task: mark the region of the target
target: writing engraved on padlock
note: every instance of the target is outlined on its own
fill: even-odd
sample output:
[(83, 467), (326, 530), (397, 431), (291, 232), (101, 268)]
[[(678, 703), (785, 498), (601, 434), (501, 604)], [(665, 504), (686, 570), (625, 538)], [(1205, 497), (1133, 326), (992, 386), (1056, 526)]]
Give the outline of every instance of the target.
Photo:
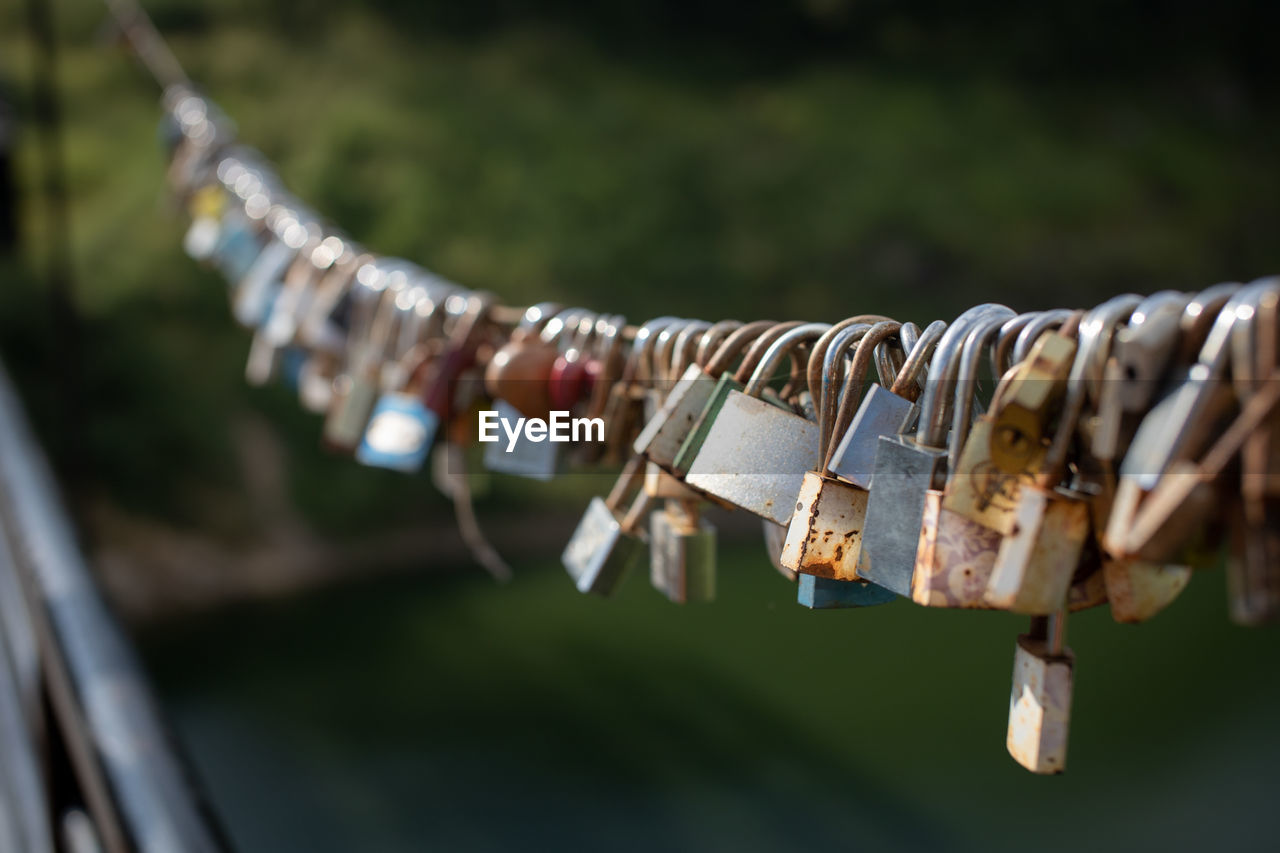
[(356, 460), (366, 465), (408, 472), (419, 471), (425, 462), (439, 424), (439, 416), (426, 408), (416, 395), (404, 393), (384, 394), (379, 400), (370, 419), (363, 438), (356, 452)]
[(1072, 688), (1073, 656), (1069, 649), (1058, 655), (1048, 654), (1046, 642), (1026, 635), (1018, 637), (1009, 710), (1009, 721), (1006, 745), (1010, 754), (1019, 764), (1036, 773), (1050, 774), (1063, 772), (1065, 766)]
[(946, 509), (939, 491), (927, 493), (915, 571), (912, 580), (912, 599), (919, 604), (933, 607), (989, 609), (985, 595), (1001, 539), (1000, 534)]
[(1019, 476), (1010, 473), (996, 464), (991, 458), (991, 431), (994, 423), (989, 415), (982, 415), (974, 424), (966, 441), (955, 471), (948, 482), (941, 506), (1007, 536), (1013, 528), (1019, 492)]

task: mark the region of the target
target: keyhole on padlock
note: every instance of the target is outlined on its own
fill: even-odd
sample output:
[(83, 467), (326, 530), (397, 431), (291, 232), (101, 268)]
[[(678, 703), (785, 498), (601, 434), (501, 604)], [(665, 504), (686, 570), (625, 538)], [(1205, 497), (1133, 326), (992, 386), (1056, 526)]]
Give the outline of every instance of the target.
[(1027, 435), (1022, 431), (1013, 427), (1007, 426), (998, 429), (995, 434), (995, 439), (1001, 452), (1015, 458), (1022, 459), (1028, 458), (1031, 454), (1031, 444)]

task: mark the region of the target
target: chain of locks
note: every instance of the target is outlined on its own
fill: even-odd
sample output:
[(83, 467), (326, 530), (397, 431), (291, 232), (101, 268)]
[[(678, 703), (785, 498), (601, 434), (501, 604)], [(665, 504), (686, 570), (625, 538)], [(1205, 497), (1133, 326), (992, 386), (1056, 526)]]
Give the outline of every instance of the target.
[(479, 398), (505, 417), (543, 417), (557, 409), (601, 420), (604, 440), (565, 445), (521, 436), (485, 448), (489, 469), (546, 480), (573, 464), (621, 463), (623, 472), (607, 496), (594, 498), (561, 557), (578, 590), (607, 596), (647, 551), (653, 585), (675, 602), (709, 601), (715, 592), (715, 532), (700, 509), (715, 504), (760, 516), (770, 558), (797, 581), (799, 603), (814, 609), (871, 607), (904, 597), (926, 607), (1006, 610), (1031, 616), (1031, 630), (1017, 639), (1007, 744), (1015, 760), (1036, 773), (1059, 773), (1064, 766), (1074, 655), (1063, 643), (1066, 613), (1106, 604), (1119, 622), (1143, 622), (1168, 605), (1187, 584), (1194, 566), (1213, 565), (1226, 550), (1231, 616), (1248, 625), (1272, 618), (1280, 607), (1280, 485), (1277, 362), (1280, 279), (1214, 285), (1201, 292), (1117, 296), (1093, 309), (1020, 313), (988, 303), (925, 327), (869, 314), (834, 323), (699, 321), (665, 317), (632, 328), (620, 317), (549, 305), (513, 310), (401, 260), (370, 255), (289, 196), (261, 156), (236, 144), (229, 123), (213, 104), (187, 87), (165, 92), (171, 185), (192, 217), (185, 251), (226, 275), (236, 320), (255, 331), (246, 374), (252, 383), (288, 380), (306, 408), (324, 414), (323, 442), (367, 465), (412, 471), (422, 468), (438, 432), (454, 445), (473, 437)]

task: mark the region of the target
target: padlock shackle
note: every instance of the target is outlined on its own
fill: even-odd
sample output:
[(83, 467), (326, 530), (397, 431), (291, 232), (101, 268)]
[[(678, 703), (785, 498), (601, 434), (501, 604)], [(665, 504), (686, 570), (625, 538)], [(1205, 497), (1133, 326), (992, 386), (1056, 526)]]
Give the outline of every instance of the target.
[(753, 342), (761, 335), (776, 325), (776, 320), (758, 320), (741, 326), (729, 334), (716, 349), (710, 360), (705, 363), (704, 370), (711, 377), (717, 379), (729, 368), (733, 361)]
[(1071, 309), (1056, 309), (1037, 313), (1033, 319), (1020, 329), (1013, 347), (1012, 362), (1016, 364), (1025, 361), (1034, 345), (1043, 334), (1059, 327), (1069, 319), (1073, 313)]
[(749, 381), (761, 359), (764, 353), (771, 347), (773, 343), (789, 331), (803, 325), (803, 321), (787, 321), (773, 324), (769, 329), (759, 335), (747, 348), (742, 360), (734, 374), (734, 380), (744, 385)]
[(960, 456), (972, 424), (973, 404), (977, 389), (978, 367), (982, 355), (1005, 324), (1015, 316), (1010, 309), (994, 310), (975, 320), (963, 344), (955, 379), (951, 431), (948, 443), (948, 471), (950, 476), (957, 470)]
[[(820, 446), (821, 461), (821, 474), (830, 475), (830, 466), (835, 449), (834, 436), (844, 434), (848, 429), (862, 395), (867, 371), (878, 347), (899, 334), (902, 325), (895, 321), (884, 321), (874, 325), (861, 336), (850, 365), (844, 376), (838, 406), (834, 394), (824, 401), (827, 412), (835, 408), (834, 419), (830, 421), (830, 429), (825, 443)], [(827, 355), (832, 357), (833, 372), (842, 361), (844, 353), (833, 346)]]
[(710, 322), (698, 320), (685, 320), (662, 331), (655, 347), (653, 359), (655, 380), (659, 381), (668, 386), (679, 376), (675, 374), (675, 363), (677, 358), (685, 353), (691, 342), (691, 335), (700, 334), (710, 328)]
[(955, 379), (962, 344), (975, 322), (993, 312), (1007, 312), (1007, 316), (1012, 316), (1012, 310), (995, 303), (984, 303), (969, 309), (960, 315), (945, 332), (935, 348), (929, 370), (929, 379), (932, 384), (924, 395), (916, 436), (916, 443), (925, 447), (940, 449), (945, 448), (953, 400)]
[(1264, 291), (1280, 287), (1280, 280), (1273, 278), (1257, 279), (1242, 287), (1231, 296), (1218, 314), (1200, 351), (1196, 363), (1205, 369), (1197, 372), (1207, 379), (1216, 379), (1222, 376), (1229, 358), (1230, 344), (1233, 329), (1238, 320), (1247, 318), (1242, 316), (1242, 308), (1245, 315), (1252, 316), (1251, 307)]
[(712, 324), (706, 321), (696, 320), (686, 325), (677, 335), (673, 345), (670, 358), (667, 364), (667, 376), (669, 384), (674, 384), (678, 379), (683, 369), (693, 358), (696, 351), (698, 342), (703, 335), (712, 328)]
[(759, 397), (762, 393), (783, 359), (791, 354), (794, 349), (801, 344), (811, 341), (815, 341), (830, 328), (830, 324), (820, 323), (803, 323), (787, 330), (774, 341), (763, 354), (744, 390), (746, 396)]
[[(708, 360), (730, 335), (744, 326), (743, 321), (733, 320), (722, 320), (710, 326), (699, 339), (693, 358), (693, 363), (701, 367), (705, 366)], [(687, 362), (680, 365), (680, 370), (676, 371), (678, 376), (688, 366)]]
[(1141, 301), (1141, 297), (1131, 294), (1123, 294), (1110, 299), (1085, 314), (1076, 333), (1077, 348), (1067, 379), (1067, 389), (1058, 423), (1036, 479), (1041, 486), (1051, 486), (1061, 479), (1067, 455), (1089, 392), (1089, 379), (1105, 362), (1116, 327), (1127, 319)]
[(1186, 307), (1179, 323), (1180, 336), (1177, 360), (1184, 363), (1195, 361), (1198, 353), (1213, 323), (1227, 301), (1244, 285), (1238, 282), (1222, 282), (1209, 287), (1194, 295)]
[[(836, 405), (837, 366), (847, 353), (849, 346), (862, 338), (873, 326), (867, 323), (845, 324), (833, 338), (825, 334), (815, 345), (810, 355), (808, 370), (810, 394), (817, 408), (820, 437), (820, 458), (826, 454), (827, 445), (831, 440), (834, 427), (834, 413)], [(813, 387), (815, 374), (817, 378), (817, 388)]]
[(1009, 320), (1001, 327), (995, 344), (991, 349), (991, 357), (990, 368), (993, 376), (999, 377), (1004, 374), (1013, 363), (1012, 353), (1016, 345), (1016, 341), (1022, 330), (1046, 312), (1034, 311), (1020, 314)]
[(632, 339), (632, 345), (625, 364), (620, 382), (626, 384), (633, 384), (640, 378), (642, 363), (648, 354), (653, 345), (656, 333), (671, 323), (678, 322), (679, 318), (671, 316), (664, 316), (649, 320), (637, 329)]
[(826, 360), (826, 353), (834, 340), (849, 328), (855, 326), (870, 326), (876, 323), (893, 319), (882, 315), (864, 314), (846, 318), (833, 325), (813, 346), (807, 372), (807, 382), (810, 394), (816, 402), (820, 399)]
[[(892, 339), (883, 341), (876, 345), (873, 352), (873, 356), (876, 372), (876, 382), (884, 387), (890, 387), (905, 361), (905, 356), (908, 346), (904, 341), (901, 327)], [(915, 334), (918, 339), (918, 327)]]
[(1272, 279), (1277, 282), (1277, 287), (1261, 288), (1252, 291), (1243, 304), (1237, 308), (1238, 321), (1232, 327), (1229, 344), (1230, 377), (1237, 396), (1242, 399), (1251, 393), (1257, 372), (1254, 366), (1267, 363), (1260, 360), (1262, 355), (1257, 345), (1260, 313), (1264, 300), (1275, 301), (1280, 280)]
[(919, 335), (918, 339), (910, 345), (905, 362), (899, 370), (889, 390), (893, 394), (913, 402), (918, 398), (921, 388), (921, 379), (927, 376), (929, 360), (947, 329), (946, 321), (936, 320), (929, 324)]
[(546, 301), (528, 306), (522, 314), (516, 327), (517, 331), (535, 332), (539, 333), (552, 318), (565, 308), (559, 303)]
[(543, 343), (554, 345), (558, 351), (563, 352), (566, 335), (570, 334), (571, 330), (575, 332), (581, 320), (588, 316), (595, 317), (593, 313), (584, 308), (578, 307), (569, 307), (558, 312), (543, 324), (539, 333), (539, 338)]

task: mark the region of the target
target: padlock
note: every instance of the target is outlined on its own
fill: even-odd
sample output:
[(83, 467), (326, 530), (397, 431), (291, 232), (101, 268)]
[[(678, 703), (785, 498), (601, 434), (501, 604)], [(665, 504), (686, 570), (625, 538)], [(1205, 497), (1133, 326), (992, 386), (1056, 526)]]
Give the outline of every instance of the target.
[(1174, 540), (1168, 535), (1161, 542), (1167, 546), (1171, 541), (1175, 550), (1201, 529), (1222, 498), (1213, 487), (1237, 456), (1250, 437), (1273, 417), (1280, 397), (1280, 389), (1274, 377), (1263, 380), (1228, 427), (1222, 432), (1199, 461), (1177, 460), (1170, 464), (1132, 519), (1133, 528), (1129, 545), (1139, 550), (1144, 543), (1158, 540), (1161, 530), (1171, 527), (1178, 531)]
[(350, 330), (359, 311), (357, 305), (360, 300), (369, 298), (369, 291), (358, 279), (363, 274), (367, 277), (374, 268), (374, 258), (352, 242), (344, 240), (341, 252), (317, 284), (314, 294), (298, 323), (297, 340), (310, 350), (329, 353), (340, 358)]
[[(1167, 524), (1160, 519), (1167, 513), (1176, 513), (1185, 518), (1192, 514), (1190, 505), (1181, 509), (1169, 500), (1194, 500), (1201, 491), (1191, 482), (1185, 492), (1167, 485), (1162, 490), (1160, 505), (1146, 508), (1157, 485), (1174, 465), (1196, 457), (1208, 442), (1235, 401), (1229, 385), (1225, 382), (1232, 332), (1242, 310), (1251, 315), (1252, 307), (1263, 294), (1275, 288), (1275, 281), (1262, 280), (1236, 290), (1215, 318), (1196, 361), (1168, 395), (1154, 405), (1138, 427), (1121, 464), (1119, 481), (1103, 542), (1109, 555), (1164, 563), (1175, 556), (1191, 534), (1202, 526)], [(1153, 523), (1138, 524), (1140, 513)]]
[(328, 353), (314, 352), (307, 356), (300, 367), (297, 384), (297, 390), (300, 403), (308, 411), (318, 414), (324, 414), (330, 409), (333, 399), (333, 386), (339, 364), (338, 359)]
[(445, 342), (437, 357), (432, 359), (420, 395), (422, 404), (438, 423), (449, 424), (457, 415), (467, 412), (471, 403), (470, 398), (481, 391), (482, 377), (477, 366), (477, 353), (493, 335), (495, 328), (489, 320), (489, 313), (495, 301), (493, 294), (484, 292), (454, 293), (445, 299), (444, 305), (447, 315), (454, 318), (446, 331)]
[[(1227, 563), (1229, 613), (1234, 622), (1244, 625), (1258, 625), (1273, 621), (1280, 612), (1280, 473), (1280, 418), (1273, 413), (1251, 431), (1240, 451), (1241, 495), (1242, 512), (1233, 515), (1231, 556)], [(1252, 303), (1253, 315), (1232, 329), (1232, 376), (1238, 395), (1246, 406), (1257, 396), (1266, 399), (1267, 385), (1275, 383), (1280, 354), (1280, 292), (1268, 288)]]
[(306, 230), (300, 221), (306, 214), (277, 203), (267, 214), (265, 221), (271, 232), (268, 243), (234, 291), (232, 302), (233, 315), (240, 325), (257, 330), (266, 320), (274, 302), (282, 287), (285, 274), (306, 242)]
[(1116, 329), (1110, 351), (1099, 355), (1102, 366), (1093, 370), (1097, 374), (1096, 415), (1082, 420), (1081, 429), (1093, 454), (1105, 465), (1111, 465), (1129, 444), (1138, 423), (1174, 367), (1179, 348), (1182, 317), (1192, 300), (1192, 295), (1171, 291), (1160, 291), (1145, 298), (1134, 308), (1126, 323)]
[[(504, 362), (500, 369), (494, 371), (492, 360), (485, 370), (485, 389), (496, 398), (494, 403), (499, 425), (497, 440), (486, 445), (483, 462), (488, 470), (547, 482), (564, 470), (569, 450), (564, 443), (552, 441), (547, 437), (540, 441), (533, 440), (521, 427), (527, 413), (510, 402), (505, 395), (513, 396), (535, 411), (546, 394), (550, 365), (554, 360), (546, 357), (556, 351), (555, 339), (571, 326), (587, 318), (588, 313), (578, 308), (551, 314), (557, 307), (545, 302), (526, 311), (512, 338), (520, 341), (520, 346), (505, 345), (495, 353), (494, 360), (503, 355)], [(535, 374), (539, 368), (548, 371), (540, 377)], [(534, 417), (548, 415), (549, 409)]]
[(896, 436), (910, 429), (916, 413), (916, 402), (920, 389), (919, 378), (927, 374), (926, 368), (933, 351), (946, 329), (945, 321), (934, 321), (921, 335), (919, 343), (909, 350), (910, 355), (890, 387), (873, 384), (868, 390), (846, 430), (840, 435), (832, 457), (831, 472), (842, 479), (866, 490), (871, 490), (875, 458), (880, 436)]
[(899, 597), (893, 592), (866, 581), (844, 581), (807, 574), (800, 574), (797, 583), (797, 603), (807, 608), (816, 610), (827, 609), (844, 609), (874, 606), (891, 603)]
[(219, 223), (217, 236), (208, 258), (211, 265), (220, 272), (230, 285), (234, 286), (247, 276), (265, 246), (264, 229), (261, 223), (251, 221), (240, 207), (230, 201)]
[[(701, 449), (714, 421), (730, 392), (743, 390), (767, 349), (780, 337), (800, 326), (800, 322), (790, 321), (772, 325), (753, 339), (743, 339), (750, 341), (739, 365), (734, 373), (723, 372), (711, 389), (704, 406), (687, 430), (681, 429), (686, 434), (669, 466), (664, 466), (679, 478), (686, 478), (689, 470)], [(722, 348), (722, 352), (730, 347), (734, 340), (732, 335)]]
[(651, 584), (671, 601), (679, 604), (710, 602), (714, 600), (716, 588), (716, 538), (714, 526), (700, 515), (696, 501), (671, 500), (650, 515), (650, 540)]
[(818, 463), (818, 424), (760, 399), (767, 383), (780, 363), (799, 344), (817, 339), (830, 326), (816, 323), (798, 326), (779, 337), (766, 351), (744, 392), (730, 391), (713, 420), (685, 479), (688, 485), (731, 504), (782, 524), (789, 522), (805, 473)]
[(598, 316), (590, 312), (584, 312), (562, 337), (562, 349), (554, 360), (547, 379), (549, 396), (553, 410), (574, 411), (590, 392), (590, 379), (587, 367), (587, 351), (593, 341)]
[(984, 304), (966, 311), (944, 333), (935, 348), (929, 368), (930, 386), (924, 394), (917, 432), (914, 438), (901, 435), (880, 436), (857, 570), (859, 576), (903, 596), (910, 596), (912, 581), (922, 527), (927, 492), (943, 485), (948, 452), (945, 440), (958, 366), (960, 346), (977, 320), (995, 313), (1012, 318), (1013, 312), (1003, 306)]
[(619, 378), (608, 387), (603, 409), (603, 419), (605, 423), (605, 451), (602, 455), (605, 460), (618, 458), (629, 459), (633, 452), (631, 447), (637, 426), (643, 422), (644, 388), (649, 378), (645, 364), (658, 333), (668, 325), (678, 321), (673, 317), (661, 317), (647, 321), (634, 332), (631, 349), (625, 357)]
[(989, 410), (974, 422), (950, 472), (941, 507), (1005, 536), (1012, 532), (1021, 480), (1032, 478), (1043, 458), (1046, 443), (1043, 437), (1049, 423), (1059, 409), (1077, 347), (1076, 336), (1080, 315), (1068, 315), (1056, 331), (1041, 327), (1041, 338), (1031, 343), (1023, 359), (1002, 375)]
[[(929, 489), (926, 495), (915, 565), (912, 577), (911, 598), (923, 606), (955, 608), (984, 608), (986, 587), (1002, 538), (1001, 533), (945, 507), (945, 496), (966, 473), (950, 467), (942, 489)], [(971, 421), (971, 402), (976, 392), (978, 366), (982, 355), (1010, 318), (1005, 312), (992, 312), (975, 320), (963, 344), (955, 383), (952, 425), (948, 443), (948, 457), (955, 460), (968, 437)]]
[(1011, 756), (1023, 767), (1037, 774), (1055, 774), (1063, 772), (1065, 765), (1073, 684), (1074, 654), (1064, 645), (1065, 615), (1059, 613), (1052, 616), (1033, 618), (1031, 633), (1018, 636), (1009, 706), (1009, 720), (1006, 746)]
[(1080, 347), (1088, 351), (1084, 376), (1095, 411), (1081, 413), (1079, 427), (1083, 445), (1092, 451), (1080, 454), (1075, 463), (1075, 490), (1089, 493), (1093, 544), (1086, 553), (1095, 553), (1101, 570), (1088, 578), (1094, 596), (1083, 595), (1078, 579), (1067, 596), (1070, 610), (1106, 601), (1115, 620), (1124, 624), (1145, 621), (1169, 605), (1189, 583), (1191, 569), (1184, 565), (1167, 565), (1111, 555), (1103, 546), (1101, 536), (1111, 512), (1115, 487), (1114, 462), (1116, 447), (1126, 446), (1133, 430), (1128, 411), (1134, 398), (1148, 401), (1170, 366), (1178, 341), (1180, 319), (1191, 297), (1166, 290), (1141, 300), (1129, 295), (1108, 300), (1109, 309), (1095, 313), (1095, 322), (1081, 332)]
[(419, 471), (425, 463), (440, 426), (440, 416), (423, 403), (423, 391), (432, 359), (422, 348), (407, 356), (412, 364), (406, 386), (380, 395), (370, 416), (364, 435), (355, 453), (356, 460), (364, 465), (413, 473)]
[(557, 353), (555, 343), (542, 340), (541, 331), (561, 308), (553, 303), (544, 303), (530, 307), (526, 311), (510, 339), (496, 351), (486, 367), (485, 374), (486, 391), (496, 400), (503, 401), (511, 408), (528, 417), (546, 417), (551, 409), (548, 381)]
[(191, 222), (183, 238), (182, 245), (186, 254), (194, 260), (209, 263), (217, 246), (221, 228), (221, 223), (228, 205), (226, 190), (215, 182), (198, 188), (191, 196), (188, 208)]
[[(629, 460), (607, 498), (594, 497), (562, 554), (562, 562), (580, 592), (608, 596), (614, 591), (631, 565), (640, 559), (646, 546), (645, 534), (640, 525), (652, 500), (639, 488), (644, 460), (637, 456)], [(630, 493), (635, 496), (625, 514), (618, 510)]]
[(347, 336), (347, 363), (340, 368), (333, 380), (331, 400), (322, 431), (322, 442), (329, 449), (340, 452), (352, 452), (361, 443), (381, 390), (381, 367), (387, 358), (394, 325), (397, 321), (394, 303), (385, 289), (377, 289), (375, 277), (370, 275), (360, 282), (356, 307)]
[(593, 346), (586, 356), (587, 383), (589, 391), (582, 410), (582, 416), (593, 422), (597, 419), (604, 424), (603, 436), (575, 444), (570, 452), (571, 464), (585, 467), (600, 464), (622, 456), (622, 448), (612, 448), (609, 443), (609, 407), (612, 387), (620, 382), (625, 369), (624, 338), (627, 322), (624, 315), (601, 315), (597, 320)]
[(1106, 596), (1115, 622), (1134, 623), (1147, 620), (1168, 606), (1188, 584), (1192, 573), (1191, 567), (1183, 565), (1167, 565), (1134, 560), (1106, 560), (1103, 566)]
[[(791, 518), (781, 558), (783, 565), (800, 573), (846, 581), (859, 580), (856, 569), (868, 494), (866, 490), (839, 480), (831, 475), (830, 463), (832, 446), (820, 443), (824, 432), (828, 437), (835, 431), (827, 427), (833, 421), (847, 420), (861, 394), (866, 371), (877, 347), (900, 332), (901, 324), (887, 320), (869, 328), (862, 324), (849, 327), (820, 354), (816, 349), (810, 359), (821, 357), (824, 363), (819, 414), (819, 465), (805, 473)], [(855, 341), (857, 346), (852, 363), (844, 377), (843, 390), (837, 410), (834, 399), (847, 351)], [(880, 375), (881, 383), (894, 381), (892, 376)], [(893, 369), (892, 363), (878, 369)]]
[(310, 298), (311, 292), (325, 270), (316, 264), (316, 258), (328, 258), (328, 247), (321, 252), (323, 236), (318, 222), (300, 223), (310, 235), (284, 273), (277, 295), (267, 311), (264, 321), (254, 332), (245, 373), (248, 385), (262, 387), (280, 376), (282, 365), (283, 351), (293, 343), (296, 335), (298, 319)]
[(265, 245), (266, 229), (262, 218), (265, 196), (261, 194), (247, 194), (254, 204), (255, 216), (251, 217), (246, 209), (246, 196), (236, 191), (236, 186), (245, 185), (251, 190), (262, 185), (255, 171), (238, 153), (220, 159), (214, 171), (214, 178), (225, 193), (226, 198), (217, 227), (216, 238), (207, 261), (224, 276), (228, 283), (234, 285), (245, 277)]
[(1036, 615), (1052, 614), (1065, 607), (1073, 580), (1091, 534), (1091, 502), (1088, 493), (1058, 485), (1066, 470), (1068, 452), (1075, 437), (1087, 393), (1086, 379), (1098, 352), (1098, 339), (1109, 339), (1115, 326), (1133, 307), (1127, 297), (1118, 297), (1087, 313), (1079, 325), (1078, 343), (1067, 382), (1066, 394), (1057, 426), (1034, 479), (1021, 483), (1009, 533), (1002, 539), (988, 585), (986, 599), (993, 607)]

